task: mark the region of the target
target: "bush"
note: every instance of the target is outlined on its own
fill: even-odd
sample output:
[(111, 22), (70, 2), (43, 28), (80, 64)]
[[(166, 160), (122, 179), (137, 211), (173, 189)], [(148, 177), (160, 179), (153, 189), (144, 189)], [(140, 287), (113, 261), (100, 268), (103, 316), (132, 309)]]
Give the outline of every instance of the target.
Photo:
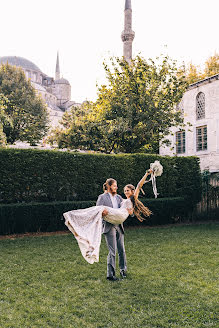
[(137, 220), (137, 217), (134, 221), (130, 216), (125, 222), (125, 225), (132, 226), (132, 225), (136, 226), (147, 225), (158, 225), (169, 224), (179, 222), (188, 221), (193, 208), (193, 204), (188, 202), (188, 201), (181, 197), (174, 197), (176, 198), (171, 198), (149, 199), (140, 199), (146, 207), (147, 206), (153, 213), (149, 218), (144, 218), (146, 219), (142, 223)]
[[(95, 200), (102, 191), (102, 184), (107, 178), (112, 177), (118, 181), (119, 188), (118, 192), (122, 195), (123, 187), (128, 183), (136, 184), (150, 165), (150, 163), (159, 159), (164, 168), (164, 172), (162, 176), (157, 179), (157, 186), (160, 197), (179, 197), (188, 198), (192, 203), (196, 203), (200, 199), (201, 189), (201, 178), (199, 166), (199, 159), (195, 157), (164, 157), (156, 155), (136, 154), (109, 155), (101, 154), (84, 154), (45, 150), (21, 149), (0, 149), (0, 202), (3, 203), (68, 201)], [(153, 198), (151, 183), (145, 185), (144, 190), (148, 198)]]
[[(0, 235), (9, 234), (13, 234), (29, 232), (37, 232), (60, 231), (68, 229), (64, 226), (63, 213), (70, 210), (89, 207), (95, 205), (96, 201), (85, 201), (81, 202), (60, 202), (40, 203), (16, 204), (0, 205)], [(186, 217), (189, 211), (189, 207), (185, 207), (185, 202), (183, 198), (177, 197), (179, 198), (153, 199), (142, 199), (143, 203), (151, 209), (153, 213), (151, 217), (142, 223), (141, 223), (135, 218), (129, 217), (125, 222), (125, 226), (152, 225), (172, 223), (180, 220), (181, 221)]]
[(12, 234), (30, 232), (37, 232), (58, 231), (65, 230), (65, 227), (62, 214), (67, 211), (74, 209), (84, 208), (89, 207), (95, 205), (95, 202), (61, 202), (39, 203), (20, 204), (16, 204), (0, 205), (0, 235), (7, 234)]

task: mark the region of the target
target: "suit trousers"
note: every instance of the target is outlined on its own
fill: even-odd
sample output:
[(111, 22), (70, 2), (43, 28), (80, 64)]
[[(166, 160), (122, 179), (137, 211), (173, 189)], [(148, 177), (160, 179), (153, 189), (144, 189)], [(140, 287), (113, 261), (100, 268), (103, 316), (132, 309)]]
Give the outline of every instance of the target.
[(125, 249), (124, 244), (124, 234), (119, 226), (112, 226), (112, 228), (106, 233), (104, 233), (107, 245), (109, 252), (107, 258), (107, 277), (110, 277), (115, 276), (116, 260), (116, 250), (118, 251), (119, 259), (119, 263), (120, 271), (125, 270), (123, 271), (127, 271), (127, 266)]

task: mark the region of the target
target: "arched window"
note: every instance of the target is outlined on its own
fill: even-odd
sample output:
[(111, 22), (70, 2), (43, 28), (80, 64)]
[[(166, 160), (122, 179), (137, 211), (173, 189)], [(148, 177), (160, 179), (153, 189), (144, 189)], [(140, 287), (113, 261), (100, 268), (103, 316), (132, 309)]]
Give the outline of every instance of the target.
[(196, 118), (197, 120), (205, 118), (205, 94), (202, 92), (198, 93), (198, 94), (196, 98)]

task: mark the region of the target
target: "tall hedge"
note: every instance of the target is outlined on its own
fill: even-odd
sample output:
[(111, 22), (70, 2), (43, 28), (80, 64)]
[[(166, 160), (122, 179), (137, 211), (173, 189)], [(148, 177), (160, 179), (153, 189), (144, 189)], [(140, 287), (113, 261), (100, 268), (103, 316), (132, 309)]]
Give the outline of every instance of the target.
[[(201, 178), (198, 158), (194, 157), (162, 157), (157, 155), (135, 154), (110, 155), (100, 154), (85, 154), (69, 152), (42, 150), (24, 149), (0, 149), (0, 203), (38, 202), (67, 201), (96, 200), (99, 194), (102, 193), (102, 184), (107, 178), (112, 177), (118, 181), (119, 188), (118, 192), (122, 194), (124, 186), (128, 183), (136, 184), (150, 165), (150, 163), (159, 160), (164, 168), (164, 172), (162, 176), (157, 179), (157, 186), (160, 197), (181, 197), (189, 199), (192, 202), (196, 202), (200, 199), (201, 189)], [(144, 188), (147, 198), (154, 198), (150, 184), (146, 184)]]
[[(67, 202), (32, 203), (24, 204), (8, 204), (0, 205), (0, 235), (13, 234), (31, 232), (40, 232), (55, 231), (68, 230), (64, 224), (63, 213), (73, 209), (85, 208), (95, 205), (96, 201), (85, 201), (81, 202), (77, 201)], [(130, 226), (137, 226), (152, 225), (172, 223), (186, 221), (189, 219), (189, 215), (191, 211), (191, 204), (185, 205), (185, 199), (178, 197), (176, 198), (146, 199), (142, 200), (145, 205), (148, 206), (153, 213), (151, 217), (141, 223), (137, 219), (136, 217), (129, 217), (125, 222), (125, 227)]]

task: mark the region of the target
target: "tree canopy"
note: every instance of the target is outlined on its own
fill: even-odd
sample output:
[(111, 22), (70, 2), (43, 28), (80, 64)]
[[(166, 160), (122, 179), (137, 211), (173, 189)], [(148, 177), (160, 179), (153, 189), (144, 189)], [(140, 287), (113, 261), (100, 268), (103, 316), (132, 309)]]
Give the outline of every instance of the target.
[(77, 148), (107, 152), (122, 152), (126, 153), (143, 152), (158, 153), (159, 149), (159, 143), (163, 142), (163, 138), (169, 134), (170, 127), (177, 125), (183, 126), (183, 118), (180, 111), (176, 111), (176, 106), (180, 101), (186, 89), (187, 85), (184, 74), (178, 74), (178, 70), (175, 62), (168, 57), (157, 58), (156, 62), (151, 59), (147, 61), (143, 58), (137, 55), (130, 66), (124, 59), (114, 58), (111, 59), (111, 65), (104, 64), (108, 84), (99, 87), (97, 100), (95, 103), (89, 102), (84, 103), (81, 108), (72, 108), (71, 112), (64, 115), (62, 121), (62, 128), (54, 131), (51, 141), (56, 141), (60, 147), (68, 147), (73, 149)]
[(4, 109), (4, 113), (10, 118), (11, 124), (7, 122), (3, 123), (3, 130), (8, 143), (13, 143), (18, 140), (22, 141), (26, 141), (33, 144), (41, 140), (48, 130), (48, 115), (46, 106), (40, 96), (36, 94), (35, 90), (32, 86), (30, 80), (27, 81), (24, 73), (22, 69), (7, 64), (0, 66), (0, 93), (6, 97), (8, 101), (7, 105)]
[(6, 111), (5, 111), (7, 107), (8, 100), (4, 95), (0, 93), (0, 146), (4, 146), (6, 143), (6, 136), (3, 130), (3, 126), (7, 125), (11, 125), (11, 123), (10, 119), (6, 113)]
[(188, 83), (191, 84), (206, 78), (214, 75), (219, 74), (219, 54), (215, 53), (212, 57), (211, 55), (205, 62), (204, 67), (202, 70), (198, 65), (194, 65), (193, 63), (189, 63), (185, 71), (186, 77)]

